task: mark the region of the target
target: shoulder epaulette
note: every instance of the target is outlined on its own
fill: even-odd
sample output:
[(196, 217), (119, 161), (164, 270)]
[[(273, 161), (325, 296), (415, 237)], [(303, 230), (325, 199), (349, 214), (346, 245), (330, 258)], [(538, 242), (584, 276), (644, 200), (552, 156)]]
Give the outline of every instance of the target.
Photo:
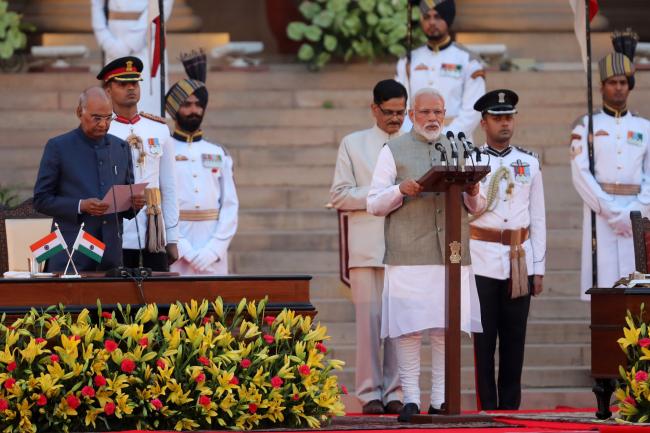
[(572, 131), (576, 126), (580, 125), (585, 126), (585, 121), (586, 115), (581, 115), (575, 119), (571, 126)]
[(144, 117), (151, 120), (161, 123), (166, 125), (166, 121), (163, 117), (157, 116), (149, 113), (143, 112), (139, 112), (140, 116)]
[(220, 146), (222, 150), (223, 150), (225, 155), (231, 157), (233, 157), (232, 156), (227, 147), (222, 144), (218, 144), (219, 148)]
[(453, 41), (452, 45), (465, 52), (469, 54), (470, 58), (470, 60), (475, 60), (481, 63), (482, 63), (482, 61), (481, 57), (471, 50), (464, 45)]
[(534, 157), (539, 160), (539, 154), (535, 152), (524, 148), (519, 146), (512, 146), (514, 147), (518, 150), (524, 153)]

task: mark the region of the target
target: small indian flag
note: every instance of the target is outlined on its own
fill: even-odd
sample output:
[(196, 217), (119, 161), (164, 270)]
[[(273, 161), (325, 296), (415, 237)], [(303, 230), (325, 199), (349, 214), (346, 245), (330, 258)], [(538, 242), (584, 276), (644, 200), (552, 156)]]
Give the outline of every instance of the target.
[(105, 244), (93, 236), (86, 232), (82, 229), (81, 229), (74, 243), (73, 250), (79, 251), (93, 260), (100, 263), (105, 249)]
[(31, 245), (30, 248), (33, 256), (38, 263), (40, 263), (48, 259), (54, 255), (64, 250), (67, 246), (63, 237), (59, 230), (57, 229), (48, 235)]

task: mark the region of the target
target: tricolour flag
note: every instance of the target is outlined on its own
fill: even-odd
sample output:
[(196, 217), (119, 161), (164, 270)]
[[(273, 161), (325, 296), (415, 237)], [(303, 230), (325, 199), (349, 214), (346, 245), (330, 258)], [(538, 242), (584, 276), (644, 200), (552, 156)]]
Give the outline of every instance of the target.
[(81, 228), (74, 244), (73, 250), (78, 251), (100, 264), (105, 248), (105, 244), (82, 229)]
[[(587, 68), (587, 53), (586, 30), (586, 0), (568, 0), (574, 13), (574, 30), (580, 47), (583, 65), (586, 72)], [(587, 0), (589, 3), (589, 10), (590, 16), (589, 21), (591, 22), (598, 11), (599, 7), (597, 0)]]
[[(161, 60), (160, 51), (165, 48), (161, 46), (160, 42), (161, 22), (161, 16), (162, 11), (160, 9), (158, 0), (148, 0), (148, 34), (147, 38), (149, 49), (149, 54), (151, 65), (150, 72), (150, 76), (153, 77), (157, 75)], [(151, 42), (153, 38), (153, 49), (152, 51)]]
[(34, 259), (39, 263), (44, 261), (67, 248), (67, 245), (62, 235), (58, 229), (55, 230), (30, 246)]

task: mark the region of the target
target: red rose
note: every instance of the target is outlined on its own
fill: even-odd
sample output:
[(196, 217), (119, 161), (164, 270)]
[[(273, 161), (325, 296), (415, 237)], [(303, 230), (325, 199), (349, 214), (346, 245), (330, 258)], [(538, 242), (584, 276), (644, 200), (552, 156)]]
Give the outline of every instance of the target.
[(211, 322), (211, 317), (207, 316), (202, 319), (202, 323), (203, 325), (207, 324)]
[(46, 405), (48, 400), (44, 394), (40, 394), (38, 398), (36, 404), (41, 407)]
[(59, 361), (59, 359), (60, 359), (58, 355), (54, 354), (53, 353), (50, 357), (51, 362), (55, 363)]
[(150, 402), (151, 404), (156, 410), (160, 410), (163, 406), (162, 402), (159, 399), (155, 398), (157, 399), (152, 399)]
[(66, 401), (69, 407), (74, 410), (75, 409), (79, 407), (81, 403), (79, 399), (79, 398), (74, 395), (68, 395), (70, 396), (66, 397)]
[(10, 390), (13, 388), (16, 383), (16, 380), (13, 378), (8, 378), (4, 383), (4, 385), (5, 389)]
[(156, 360), (156, 364), (160, 369), (164, 369), (166, 368), (166, 364), (164, 360), (162, 359), (158, 359)]
[(114, 403), (109, 401), (104, 406), (104, 413), (109, 416), (114, 414), (115, 410), (116, 407)]
[(647, 380), (648, 378), (648, 373), (642, 370), (639, 370), (635, 375), (635, 377), (636, 381), (641, 382), (643, 382)]
[(298, 367), (298, 372), (302, 375), (309, 375), (310, 373), (310, 367), (307, 365), (303, 364)]
[(82, 395), (91, 398), (95, 397), (95, 390), (90, 386), (84, 386), (81, 391)]
[(206, 378), (205, 374), (204, 373), (200, 373), (195, 377), (195, 381), (198, 383), (202, 383), (205, 382)]
[(252, 403), (250, 403), (248, 407), (250, 413), (255, 414), (257, 410), (258, 409), (256, 404)]
[(138, 343), (139, 343), (139, 345), (143, 347), (147, 347), (149, 343), (147, 337), (144, 337), (140, 339)]
[(264, 317), (264, 321), (270, 326), (273, 324), (276, 318), (275, 316), (271, 316), (269, 315)]
[(348, 390), (346, 386), (345, 385), (341, 385), (341, 392), (346, 395), (348, 394)]
[(3, 412), (8, 409), (9, 405), (8, 401), (5, 399), (0, 399), (0, 412)]
[(211, 404), (211, 399), (206, 395), (201, 395), (198, 400), (198, 403), (202, 406), (206, 408), (209, 408)]
[(638, 345), (641, 347), (645, 347), (650, 346), (650, 338), (642, 338), (638, 340)]
[(106, 340), (105, 339), (104, 346), (105, 348), (110, 354), (118, 348), (118, 344), (113, 340), (110, 339)]
[(102, 317), (105, 319), (112, 319), (112, 313), (104, 311), (103, 313), (102, 311)]
[(76, 341), (80, 341), (81, 337), (78, 335), (74, 335), (73, 334), (72, 339)]
[(15, 370), (17, 366), (15, 361), (13, 361), (9, 363), (6, 368), (7, 370), (7, 371), (11, 372)]
[(235, 385), (239, 385), (239, 381), (237, 377), (236, 376), (232, 376), (234, 377), (229, 381), (230, 384)]
[(240, 361), (240, 366), (243, 368), (249, 368), (252, 363), (250, 359), (246, 358), (245, 358)]
[(208, 366), (210, 361), (209, 360), (207, 357), (202, 356), (197, 359), (198, 362), (205, 366)]
[(131, 373), (135, 370), (136, 366), (135, 362), (133, 360), (129, 359), (124, 359), (121, 364), (121, 370), (126, 373), (130, 374)]
[(166, 321), (170, 318), (169, 317), (164, 315), (160, 315), (158, 319), (160, 320), (158, 321)]
[(36, 343), (39, 344), (46, 342), (46, 339), (45, 339), (41, 337), (37, 337), (35, 340)]
[(274, 341), (274, 337), (273, 335), (265, 334), (263, 337), (263, 338), (267, 344), (272, 344)]
[(627, 396), (624, 400), (624, 402), (633, 406), (636, 406), (636, 400), (633, 398), (629, 396)]
[(300, 397), (299, 396), (297, 393), (293, 395), (292, 398), (294, 401), (298, 401)]
[(95, 386), (100, 387), (106, 385), (106, 380), (103, 375), (96, 375), (93, 380), (95, 385)]
[(282, 386), (283, 382), (283, 381), (280, 377), (276, 376), (275, 375), (272, 379), (271, 377), (271, 385), (275, 388), (279, 388)]
[(326, 353), (327, 351), (327, 347), (323, 344), (319, 342), (314, 347), (322, 353)]

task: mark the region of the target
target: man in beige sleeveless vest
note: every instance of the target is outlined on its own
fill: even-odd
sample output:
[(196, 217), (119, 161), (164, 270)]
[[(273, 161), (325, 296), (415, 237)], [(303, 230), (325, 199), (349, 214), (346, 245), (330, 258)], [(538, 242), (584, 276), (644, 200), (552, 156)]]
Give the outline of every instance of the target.
[(382, 363), (381, 314), (381, 299), (384, 282), (383, 258), (384, 254), (384, 218), (371, 215), (366, 212), (366, 200), (379, 151), (387, 141), (401, 135), (400, 129), (406, 112), (407, 94), (405, 87), (393, 79), (380, 81), (374, 88), (371, 110), (376, 122), (372, 128), (355, 132), (344, 137), (339, 148), (334, 177), (330, 195), (331, 202), (334, 207), (349, 214), (348, 244), (351, 288), (355, 309), (357, 346), (356, 354), (355, 385), (356, 394), (363, 406), (363, 414), (398, 413), (402, 407), (402, 396), (398, 373), (395, 341), (385, 338)]
[[(443, 97), (433, 89), (425, 88), (417, 92), (411, 101), (409, 114), (414, 126), (409, 133), (390, 141), (381, 150), (373, 176), (367, 202), (368, 213), (385, 217), (385, 279), (382, 304), (382, 337), (397, 338), (399, 372), (405, 404), (397, 420), (405, 422), (420, 410), (420, 396), (419, 383), (421, 338), (425, 330), (430, 336), (432, 351), (432, 376), (430, 414), (439, 413), (444, 402), (444, 380), (445, 276), (444, 259), (445, 201), (443, 193), (424, 193), (421, 186), (415, 181), (433, 166), (441, 164), (441, 158), (435, 144), (440, 142), (446, 149), (447, 155), (451, 154), (451, 148), (447, 140), (440, 133), (444, 124), (445, 109)], [(468, 242), (467, 211), (463, 211), (461, 279), (461, 329), (468, 333), (481, 331), (480, 308), (473, 274), (471, 270)], [(471, 213), (482, 205), (478, 185), (471, 185), (463, 195), (465, 205)]]

